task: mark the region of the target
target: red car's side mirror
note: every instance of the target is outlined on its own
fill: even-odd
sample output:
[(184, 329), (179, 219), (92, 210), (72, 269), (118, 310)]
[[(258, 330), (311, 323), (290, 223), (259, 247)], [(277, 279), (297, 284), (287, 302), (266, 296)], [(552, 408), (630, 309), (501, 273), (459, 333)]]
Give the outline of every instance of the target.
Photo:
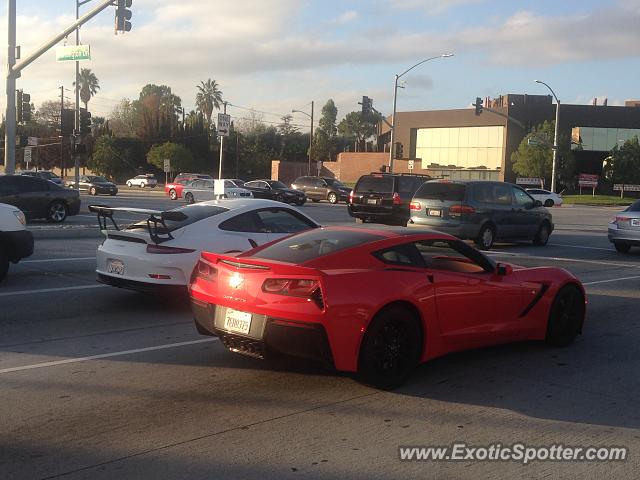
[(496, 274), (500, 276), (504, 276), (509, 275), (513, 273), (513, 267), (510, 265), (506, 264), (498, 263), (496, 267)]

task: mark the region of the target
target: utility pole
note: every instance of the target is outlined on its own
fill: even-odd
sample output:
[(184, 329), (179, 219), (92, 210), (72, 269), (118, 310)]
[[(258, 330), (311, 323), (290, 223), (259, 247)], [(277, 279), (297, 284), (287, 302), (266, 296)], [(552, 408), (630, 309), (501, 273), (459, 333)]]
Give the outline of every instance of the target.
[(60, 88), (61, 91), (60, 96), (61, 105), (60, 103), (60, 149), (61, 167), (61, 171), (63, 179), (66, 175), (66, 172), (64, 156), (64, 139), (63, 126), (64, 104), (64, 91), (65, 89), (63, 85)]
[[(224, 135), (220, 135), (220, 151), (219, 166), (218, 179), (222, 179), (222, 169), (223, 159), (224, 139)], [(229, 103), (225, 101), (224, 104), (224, 113), (226, 116), (227, 110), (227, 103)]]
[[(75, 109), (74, 132), (72, 146), (72, 151), (74, 162), (75, 187), (78, 192), (79, 190), (79, 156), (77, 152), (76, 144), (79, 140), (80, 132), (80, 87), (79, 83), (80, 69), (79, 61), (75, 61)], [(80, 28), (79, 25), (76, 29), (76, 46), (80, 45)], [(79, 18), (80, 1), (76, 0), (76, 22)]]
[(309, 160), (308, 165), (308, 175), (310, 175), (311, 167), (312, 155), (313, 141), (314, 119), (314, 101), (312, 101), (311, 104), (311, 114), (310, 135)]
[(5, 132), (5, 142), (4, 161), (6, 174), (15, 174), (16, 138), (16, 78), (20, 75), (12, 69), (16, 62), (16, 0), (8, 0), (8, 48), (7, 52), (8, 66), (6, 84), (6, 99)]

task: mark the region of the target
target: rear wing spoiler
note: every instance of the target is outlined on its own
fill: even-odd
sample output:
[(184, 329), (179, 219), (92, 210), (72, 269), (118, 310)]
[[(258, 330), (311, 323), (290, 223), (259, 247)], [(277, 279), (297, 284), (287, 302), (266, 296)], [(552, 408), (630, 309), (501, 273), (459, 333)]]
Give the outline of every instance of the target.
[(183, 221), (188, 218), (184, 213), (172, 211), (161, 211), (148, 209), (121, 207), (111, 207), (103, 205), (89, 205), (88, 210), (93, 213), (96, 213), (100, 229), (103, 233), (107, 233), (109, 229), (108, 226), (109, 221), (116, 231), (122, 230), (114, 219), (114, 213), (121, 212), (137, 214), (148, 217), (146, 221), (147, 229), (152, 240), (157, 244), (174, 238), (168, 228), (165, 222), (168, 220), (173, 221)]
[(215, 266), (216, 264), (221, 263), (238, 271), (263, 271), (267, 270), (279, 275), (289, 275), (319, 277), (323, 276), (322, 272), (315, 268), (305, 267), (289, 263), (262, 259), (250, 257), (235, 256), (205, 252), (201, 252), (201, 258)]

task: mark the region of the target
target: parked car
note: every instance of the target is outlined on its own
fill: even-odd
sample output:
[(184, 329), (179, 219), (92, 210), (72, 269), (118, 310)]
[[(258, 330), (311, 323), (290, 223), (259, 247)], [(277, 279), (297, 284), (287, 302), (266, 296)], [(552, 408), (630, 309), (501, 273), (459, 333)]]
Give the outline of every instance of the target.
[[(101, 194), (106, 194), (114, 196), (119, 192), (116, 184), (107, 180), (105, 177), (93, 175), (81, 175), (79, 178), (79, 191), (84, 191), (94, 196)], [(67, 187), (71, 188), (75, 188), (75, 179), (70, 179), (65, 182)]]
[[(189, 205), (165, 212), (150, 210), (89, 206), (90, 211), (97, 213), (106, 240), (97, 249), (97, 269), (98, 281), (113, 286), (142, 291), (156, 291), (164, 289), (185, 289), (202, 250), (210, 250), (220, 252), (240, 252), (306, 229), (320, 227), (315, 221), (292, 207), (272, 201), (239, 198), (212, 201)], [(107, 230), (105, 223), (110, 216), (119, 212), (127, 212), (145, 215), (145, 220), (118, 231)]]
[(14, 175), (0, 176), (0, 203), (9, 204), (19, 208), (25, 215), (27, 219), (45, 218), (47, 221), (56, 223), (63, 222), (70, 215), (78, 215), (80, 208), (80, 199), (77, 191), (61, 187), (47, 180), (28, 176)]
[(34, 240), (31, 232), (26, 229), (26, 219), (24, 213), (13, 205), (0, 203), (0, 282), (4, 279), (9, 269), (10, 263), (17, 263), (22, 259), (32, 255), (34, 247)]
[(360, 177), (349, 197), (348, 211), (351, 216), (361, 223), (373, 222), (394, 225), (406, 225), (410, 217), (409, 205), (414, 194), (423, 183), (432, 177), (425, 175), (401, 174), (388, 174), (375, 172)]
[(581, 332), (585, 316), (585, 292), (579, 280), (565, 269), (549, 267), (524, 268), (494, 261), (467, 244), (446, 234), (402, 228), (380, 230), (333, 227), (306, 231), (237, 255), (204, 252), (195, 270), (189, 290), (197, 329), (201, 334), (217, 336), (230, 351), (263, 359), (274, 352), (321, 361), (338, 370), (355, 373), (366, 383), (385, 389), (397, 388), (408, 378), (417, 364), (456, 351), (524, 340), (544, 340), (552, 346), (567, 346)]
[(410, 206), (412, 213), (409, 226), (426, 227), (451, 234), (462, 239), (472, 239), (480, 249), (490, 249), (496, 239), (531, 239), (535, 245), (542, 246), (546, 245), (554, 227), (551, 213), (538, 201), (533, 199), (528, 193), (518, 186), (503, 182), (489, 181), (461, 181), (433, 180), (422, 185), (415, 194)]
[(351, 189), (336, 179), (325, 177), (302, 176), (298, 178), (292, 183), (291, 188), (298, 190), (304, 193), (308, 199), (317, 202), (322, 200), (326, 200), (333, 204), (343, 201), (348, 202), (349, 194)]
[(527, 193), (529, 193), (535, 200), (539, 200), (546, 207), (561, 206), (563, 202), (562, 196), (556, 193), (547, 190), (541, 189), (526, 189)]
[(640, 247), (640, 201), (639, 199), (623, 211), (617, 214), (615, 218), (608, 226), (608, 240), (613, 243), (616, 250), (621, 253), (628, 253), (632, 246)]
[(36, 177), (48, 180), (58, 185), (63, 186), (64, 183), (61, 177), (50, 171), (41, 170), (37, 171), (33, 171), (29, 170), (30, 171), (25, 171), (17, 172), (18, 174), (28, 176)]
[[(215, 199), (214, 190), (215, 192), (215, 180), (203, 179), (195, 180), (185, 185), (182, 193), (186, 203), (191, 204), (197, 202), (206, 201)], [(229, 180), (224, 180), (224, 198), (249, 197), (253, 196), (249, 190), (237, 187), (235, 183)]]
[(165, 194), (169, 196), (170, 199), (175, 200), (182, 198), (182, 194), (184, 186), (189, 183), (195, 180), (202, 179), (212, 179), (211, 175), (200, 174), (184, 173), (180, 173), (175, 177), (174, 181), (165, 184)]
[(131, 187), (136, 186), (142, 188), (146, 188), (147, 186), (153, 188), (157, 186), (158, 182), (153, 174), (141, 174), (143, 175), (138, 175), (126, 181), (126, 185), (131, 188)]
[(282, 182), (274, 180), (263, 179), (246, 182), (244, 183), (243, 187), (251, 192), (255, 198), (269, 199), (285, 203), (295, 204), (299, 206), (303, 205), (306, 201), (306, 195), (302, 192), (289, 188)]

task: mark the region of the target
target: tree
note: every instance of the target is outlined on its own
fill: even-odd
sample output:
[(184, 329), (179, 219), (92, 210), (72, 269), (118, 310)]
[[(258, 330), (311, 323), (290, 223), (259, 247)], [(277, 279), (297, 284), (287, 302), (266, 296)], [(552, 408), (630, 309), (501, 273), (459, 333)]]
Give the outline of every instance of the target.
[(364, 149), (366, 139), (370, 137), (376, 133), (378, 118), (374, 115), (363, 115), (361, 111), (354, 111), (347, 114), (343, 120), (339, 123), (337, 128), (340, 135), (351, 138), (355, 141), (355, 151), (360, 151)]
[(223, 102), (222, 95), (222, 91), (219, 90), (219, 86), (216, 81), (209, 78), (206, 82), (202, 81), (196, 86), (197, 90), (196, 99), (195, 98), (197, 109), (205, 115), (208, 124), (211, 124), (211, 117), (214, 108), (218, 110)]
[[(99, 81), (96, 75), (90, 69), (86, 68), (82, 68), (80, 72), (79, 79), (79, 84), (77, 87), (80, 91), (80, 99), (84, 104), (86, 109), (88, 109), (88, 103), (90, 100), (97, 92), (100, 88)], [(75, 81), (74, 84), (75, 87)]]
[(640, 143), (637, 135), (624, 143), (621, 147), (616, 145), (613, 149), (603, 170), (603, 174), (605, 178), (613, 183), (624, 184), (640, 184)]
[(115, 106), (109, 115), (109, 126), (114, 135), (119, 136), (134, 137), (139, 129), (141, 121), (141, 114), (140, 109), (141, 105), (139, 101), (131, 101), (127, 98), (123, 98), (118, 105)]
[(122, 152), (117, 146), (115, 137), (105, 135), (98, 138), (94, 146), (93, 154), (87, 163), (87, 166), (96, 173), (115, 179), (120, 179), (135, 171), (135, 166), (128, 163), (122, 156)]
[(141, 119), (138, 132), (139, 136), (145, 139), (155, 141), (159, 139), (168, 139), (173, 137), (177, 130), (177, 125), (178, 115), (181, 111), (181, 99), (177, 95), (173, 94), (170, 87), (163, 85), (147, 84), (142, 90), (139, 97), (139, 106)]
[(171, 167), (172, 171), (191, 171), (197, 169), (197, 166), (191, 151), (184, 146), (177, 143), (167, 142), (162, 144), (153, 146), (149, 151), (147, 155), (147, 162), (155, 166), (160, 169), (163, 169), (165, 159), (169, 159), (171, 163)]
[[(59, 100), (49, 100), (43, 102), (37, 110), (34, 116), (37, 123), (41, 125), (55, 129), (59, 129), (60, 127), (61, 105)], [(69, 101), (65, 101), (65, 108), (73, 109), (73, 104)]]
[[(550, 183), (553, 160), (553, 150), (554, 122), (545, 122), (537, 127), (535, 132), (531, 133), (525, 137), (511, 157), (514, 172), (520, 176), (545, 179), (545, 183)], [(567, 186), (572, 185), (575, 174), (575, 163), (568, 139), (561, 135), (558, 140), (559, 149), (558, 154), (557, 177), (558, 183)]]
[(325, 132), (328, 137), (332, 137), (336, 135), (337, 131), (336, 123), (337, 119), (337, 115), (338, 111), (333, 100), (329, 99), (323, 107), (321, 111), (321, 117), (319, 121), (319, 128)]

